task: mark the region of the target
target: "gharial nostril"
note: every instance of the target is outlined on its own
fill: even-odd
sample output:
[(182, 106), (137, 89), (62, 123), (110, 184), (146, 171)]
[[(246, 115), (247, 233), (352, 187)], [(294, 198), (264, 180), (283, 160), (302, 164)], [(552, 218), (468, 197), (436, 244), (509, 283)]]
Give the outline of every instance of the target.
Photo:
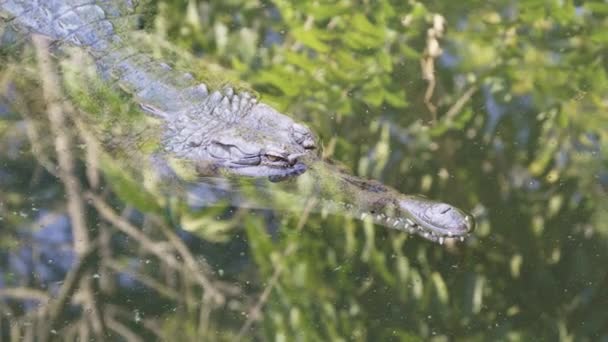
[(450, 211), (451, 211), (452, 208), (448, 207), (446, 208), (440, 212), (442, 213), (440, 214), (444, 214)]

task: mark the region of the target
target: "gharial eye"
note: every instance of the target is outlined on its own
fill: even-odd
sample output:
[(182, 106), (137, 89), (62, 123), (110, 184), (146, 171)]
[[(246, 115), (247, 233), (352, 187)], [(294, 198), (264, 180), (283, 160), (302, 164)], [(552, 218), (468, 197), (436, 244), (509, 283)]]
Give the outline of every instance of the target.
[(283, 160), (286, 160), (282, 157), (274, 155), (267, 154), (265, 155), (268, 160), (268, 161), (273, 162), (285, 161)]

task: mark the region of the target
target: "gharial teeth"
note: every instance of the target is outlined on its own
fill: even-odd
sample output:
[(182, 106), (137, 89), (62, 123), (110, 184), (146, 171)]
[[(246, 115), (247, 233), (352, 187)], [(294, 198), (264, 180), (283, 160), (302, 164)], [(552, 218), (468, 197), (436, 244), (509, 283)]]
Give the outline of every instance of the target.
[(407, 218), (406, 217), (406, 222), (411, 225), (415, 225), (415, 224), (411, 219)]
[(361, 216), (361, 220), (364, 220), (367, 215), (367, 213), (362, 213)]
[(399, 218), (398, 220), (397, 218), (393, 224), (393, 227), (396, 227), (400, 222)]
[(460, 236), (460, 238), (459, 238), (461, 242), (464, 242), (464, 238), (465, 240), (464, 236)]
[(438, 240), (441, 246), (442, 244), (443, 246), (444, 240), (444, 238), (443, 237), (439, 237), (439, 240)]

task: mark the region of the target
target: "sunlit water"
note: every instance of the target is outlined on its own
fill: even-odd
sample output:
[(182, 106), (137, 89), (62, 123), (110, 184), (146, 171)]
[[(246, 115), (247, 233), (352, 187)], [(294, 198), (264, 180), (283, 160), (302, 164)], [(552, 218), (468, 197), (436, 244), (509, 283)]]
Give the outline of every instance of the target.
[[(473, 2), (457, 7), (386, 9), (366, 4), (366, 17), (358, 17), (358, 5), (346, 3), (346, 11), (282, 5), (265, 7), (192, 1), (187, 7), (155, 1), (150, 4), (156, 23), (147, 25), (141, 44), (177, 68), (203, 74), (198, 68), (213, 63), (210, 71), (249, 82), (263, 100), (305, 122), (319, 135), (324, 154), (343, 163), (350, 173), (378, 180), (404, 193), (418, 193), (472, 211), (478, 228), (462, 242), (452, 238), (443, 245), (318, 205), (318, 198), (293, 199), (288, 192), (258, 191), (255, 186), (209, 187), (209, 181), (194, 186), (166, 176), (168, 168), (153, 161), (155, 130), (142, 128), (141, 112), (118, 87), (98, 88), (77, 72), (83, 54), (51, 49), (53, 74), (61, 85), (59, 106), (65, 131), (57, 131), (49, 115), (50, 106), (35, 48), (27, 39), (14, 41), (4, 27), (0, 84), (0, 340), (35, 340), (41, 337), (109, 339), (248, 340), (453, 340), (600, 340), (608, 338), (606, 300), (606, 166), (605, 63), (595, 47), (604, 37), (606, 19), (600, 5), (570, 9), (556, 5), (545, 15), (532, 4), (480, 9)], [(428, 49), (427, 30), (437, 24), (434, 12), (447, 17), (448, 32), (439, 39), (444, 54), (432, 61), (436, 84), (431, 91), (420, 64)], [(62, 149), (60, 136), (68, 136), (72, 145)], [(65, 154), (70, 154), (72, 169), (65, 173)]]

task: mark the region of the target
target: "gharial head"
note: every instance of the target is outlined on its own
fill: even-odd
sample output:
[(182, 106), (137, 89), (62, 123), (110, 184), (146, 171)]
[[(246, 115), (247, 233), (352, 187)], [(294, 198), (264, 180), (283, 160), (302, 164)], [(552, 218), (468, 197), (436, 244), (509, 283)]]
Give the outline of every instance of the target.
[[(302, 174), (308, 168), (301, 160), (308, 155), (314, 155), (317, 147), (315, 136), (307, 127), (280, 113), (271, 107), (256, 100), (246, 93), (237, 94), (230, 89), (219, 92), (211, 93), (202, 107), (205, 115), (193, 113), (182, 113), (178, 120), (169, 121), (167, 138), (165, 143), (177, 156), (200, 162), (207, 166), (226, 171), (231, 174), (253, 177), (267, 177), (272, 181), (277, 181)], [(181, 146), (176, 150), (175, 145)]]

